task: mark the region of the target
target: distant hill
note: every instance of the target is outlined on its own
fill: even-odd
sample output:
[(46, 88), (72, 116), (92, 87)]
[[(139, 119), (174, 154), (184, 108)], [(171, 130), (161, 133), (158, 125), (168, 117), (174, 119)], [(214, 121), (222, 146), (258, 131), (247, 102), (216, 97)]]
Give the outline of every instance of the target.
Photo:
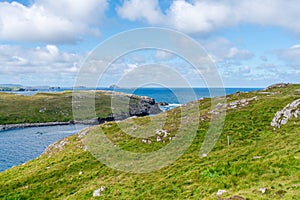
[(0, 84), (0, 91), (31, 91), (44, 90), (48, 90), (60, 88), (60, 87), (41, 86), (25, 86), (18, 84)]
[(16, 87), (20, 87), (18, 88), (24, 87), (22, 85), (18, 84), (0, 84), (0, 87), (12, 87), (10, 88)]

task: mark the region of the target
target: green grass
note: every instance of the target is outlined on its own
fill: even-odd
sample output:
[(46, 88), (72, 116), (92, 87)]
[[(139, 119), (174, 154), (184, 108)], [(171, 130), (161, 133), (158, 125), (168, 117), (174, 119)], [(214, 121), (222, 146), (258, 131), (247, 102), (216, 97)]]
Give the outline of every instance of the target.
[[(23, 96), (15, 94), (5, 93), (0, 93), (0, 124), (9, 124), (30, 123), (53, 122), (67, 122), (73, 120), (72, 103), (72, 92), (70, 91), (59, 93), (39, 93), (32, 96)], [(91, 115), (87, 115), (84, 113), (80, 113), (80, 109), (78, 109), (78, 113), (75, 119), (81, 120), (90, 119), (96, 117), (104, 118), (109, 116), (112, 112), (111, 107), (111, 93), (99, 91), (95, 93), (95, 100), (94, 104), (89, 104), (89, 97), (93, 94), (90, 92), (82, 92), (78, 93), (83, 97), (87, 97), (79, 99), (87, 104), (80, 103), (81, 109), (86, 111), (88, 109), (92, 109), (90, 105), (96, 106)], [(127, 100), (128, 97), (121, 94), (114, 98), (113, 103), (123, 102)], [(132, 98), (130, 103), (135, 103), (137, 100), (137, 98)], [(121, 110), (119, 111), (114, 111), (114, 113), (120, 112), (125, 110)], [(83, 114), (82, 116), (79, 114)]]
[[(97, 160), (87, 151), (82, 150), (84, 145), (77, 135), (64, 139), (70, 142), (61, 152), (53, 150), (52, 154), (45, 154), (38, 158), (27, 163), (0, 173), (0, 199), (94, 199), (93, 191), (103, 186), (107, 187), (98, 199), (217, 199), (216, 193), (220, 188), (227, 191), (221, 198), (227, 198), (238, 195), (248, 199), (300, 199), (300, 139), (299, 135), (300, 129), (300, 119), (293, 119), (281, 128), (274, 131), (270, 123), (276, 112), (300, 96), (295, 94), (294, 90), (299, 89), (300, 85), (291, 85), (287, 88), (276, 88), (269, 91), (278, 93), (270, 95), (255, 92), (234, 94), (227, 97), (227, 102), (257, 96), (259, 99), (242, 108), (228, 110), (222, 134), (211, 153), (206, 158), (200, 158), (198, 154), (209, 124), (209, 120), (201, 121), (198, 128), (197, 134), (188, 150), (178, 159), (174, 163), (155, 172), (139, 174), (118, 171), (108, 167)], [(176, 131), (180, 126), (180, 117), (189, 114), (197, 118), (197, 103), (191, 103), (186, 110), (178, 108), (156, 116), (138, 118), (123, 121), (118, 125), (113, 121), (88, 130), (88, 134), (96, 136), (101, 129), (111, 141), (124, 150), (136, 152), (150, 152), (158, 150), (170, 142), (156, 142), (154, 136), (150, 137), (151, 144), (142, 144), (141, 139), (126, 134), (130, 130), (134, 130), (136, 134), (149, 134), (154, 131), (150, 128), (145, 128), (151, 123), (154, 130), (159, 127), (164, 119), (163, 129), (168, 130), (172, 136), (176, 136)], [(203, 99), (199, 106), (201, 115), (207, 115), (207, 120), (211, 117), (207, 112), (210, 108), (210, 99)], [(232, 144), (227, 147), (227, 136), (230, 136)], [(262, 188), (267, 188), (267, 192), (263, 194), (258, 190)]]

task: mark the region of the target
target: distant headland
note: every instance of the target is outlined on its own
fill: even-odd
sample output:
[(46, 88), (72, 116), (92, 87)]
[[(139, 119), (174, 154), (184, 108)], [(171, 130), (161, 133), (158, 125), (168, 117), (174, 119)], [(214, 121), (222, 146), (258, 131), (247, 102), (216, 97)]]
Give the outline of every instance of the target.
[(57, 90), (62, 89), (58, 86), (54, 86), (56, 87), (50, 86), (25, 86), (18, 84), (0, 84), (0, 91), (12, 92), (16, 92), (31, 91), (48, 90)]

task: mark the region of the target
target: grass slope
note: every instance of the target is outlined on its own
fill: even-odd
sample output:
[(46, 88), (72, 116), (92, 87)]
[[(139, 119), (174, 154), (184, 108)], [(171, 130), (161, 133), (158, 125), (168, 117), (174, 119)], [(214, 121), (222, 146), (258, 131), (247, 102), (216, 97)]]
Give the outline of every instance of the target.
[[(73, 119), (72, 106), (72, 99), (73, 91), (65, 91), (67, 92), (55, 93), (38, 93), (32, 96), (24, 96), (15, 94), (5, 93), (0, 93), (0, 124), (14, 124), (31, 123), (54, 122), (67, 122)], [(105, 91), (97, 91), (95, 94), (95, 102), (96, 116), (102, 118), (108, 117), (112, 113), (111, 106), (111, 92)], [(80, 101), (88, 102), (90, 96), (94, 93), (81, 91), (77, 93)], [(121, 101), (126, 102), (127, 99), (121, 97), (128, 97), (120, 92), (118, 96), (114, 97), (114, 101)], [(133, 97), (131, 97), (130, 103), (134, 104), (136, 99)], [(81, 120), (85, 120), (87, 116), (86, 116)], [(84, 104), (79, 104), (80, 106), (84, 106)], [(86, 107), (81, 109), (90, 109)]]
[[(15, 167), (4, 172), (0, 173), (0, 199), (94, 199), (93, 191), (103, 186), (107, 187), (98, 199), (231, 199), (237, 195), (246, 199), (300, 199), (300, 142), (299, 131), (300, 119), (293, 119), (281, 128), (274, 131), (270, 123), (276, 112), (300, 97), (294, 93), (295, 89), (300, 89), (300, 85), (290, 85), (286, 88), (274, 88), (269, 90), (270, 94), (254, 92), (248, 93), (238, 93), (227, 97), (228, 102), (258, 96), (257, 100), (244, 107), (228, 110), (223, 131), (216, 145), (210, 154), (204, 158), (197, 156), (210, 122), (206, 120), (200, 122), (196, 137), (188, 150), (172, 164), (155, 172), (142, 174), (127, 173), (113, 170), (95, 159), (89, 152), (84, 150), (82, 141), (77, 134), (61, 141), (68, 143), (63, 149), (53, 148), (38, 158), (20, 166)], [(100, 127), (114, 143), (124, 149), (139, 152), (150, 152), (158, 149), (169, 143), (156, 142), (154, 137), (149, 139), (153, 141), (150, 145), (142, 143), (140, 139), (129, 136), (119, 129), (115, 122), (110, 122), (97, 127), (91, 128), (87, 134), (98, 134)], [(173, 134), (179, 125), (181, 116), (180, 107), (169, 112), (154, 116), (133, 119), (135, 123), (142, 127), (152, 121), (159, 124), (161, 116), (168, 118), (163, 128)], [(200, 109), (203, 116), (210, 109), (210, 99), (205, 99), (200, 102)], [(220, 188), (228, 191), (218, 198), (216, 193)], [(195, 104), (191, 103), (188, 110), (193, 114)], [(227, 138), (230, 134), (232, 144), (227, 147)], [(132, 126), (130, 121), (126, 120), (120, 124)], [(268, 188), (263, 195), (259, 188)]]

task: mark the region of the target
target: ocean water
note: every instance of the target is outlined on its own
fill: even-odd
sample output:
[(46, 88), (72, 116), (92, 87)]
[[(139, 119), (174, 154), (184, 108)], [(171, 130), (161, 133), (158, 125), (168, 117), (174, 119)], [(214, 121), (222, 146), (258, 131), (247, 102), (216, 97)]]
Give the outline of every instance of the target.
[[(21, 164), (37, 157), (46, 149), (46, 147), (54, 142), (71, 135), (86, 127), (83, 125), (67, 125), (65, 126), (58, 126), (40, 127), (17, 129), (2, 131), (0, 131), (0, 171), (3, 171), (14, 166)], [(170, 105), (162, 107), (163, 110), (167, 110), (188, 102), (206, 97), (211, 97), (210, 91), (206, 88), (197, 88), (191, 89), (177, 88), (173, 89), (161, 88), (142, 88), (137, 90), (129, 89), (115, 89), (115, 91), (138, 95), (139, 96), (147, 96), (153, 98), (158, 102), (165, 102), (170, 104)], [(238, 91), (243, 92), (258, 90), (261, 88), (226, 88), (225, 90), (226, 94), (232, 94)], [(21, 95), (32, 95), (38, 92), (46, 92), (44, 91), (38, 91), (36, 92), (17, 92)], [(222, 89), (215, 89), (212, 96), (217, 96), (222, 93)], [(97, 88), (100, 89), (111, 90), (113, 89)], [(64, 90), (71, 90), (69, 87)], [(54, 90), (49, 92), (55, 92)]]
[[(139, 96), (147, 96), (153, 98), (158, 102), (166, 102), (170, 104), (182, 104), (199, 99), (205, 97), (210, 97), (219, 96), (223, 94), (230, 94), (240, 91), (241, 92), (248, 92), (263, 89), (261, 88), (226, 88), (222, 89), (218, 88), (213, 89), (203, 88), (148, 88), (126, 89), (121, 88), (117, 89), (101, 88), (96, 88), (96, 90), (105, 90), (121, 92), (138, 95)], [(73, 88), (61, 88), (63, 89), (53, 90), (28, 91), (20, 92), (11, 92), (21, 95), (29, 96), (33, 95), (37, 93), (48, 92), (60, 92), (73, 90)], [(95, 88), (84, 88), (82, 89), (78, 89), (76, 90), (95, 90)]]
[(248, 92), (262, 89), (260, 88), (227, 88), (223, 89), (217, 88), (212, 89), (204, 88), (191, 88), (193, 89), (187, 88), (149, 88), (127, 89), (123, 89), (119, 88), (121, 89), (114, 89), (113, 91), (123, 92), (125, 93), (134, 94), (140, 96), (147, 96), (153, 98), (158, 102), (166, 102), (170, 104), (184, 104), (188, 102), (200, 99), (204, 97), (210, 97), (219, 96), (225, 93), (226, 94), (232, 94), (238, 92)]
[(51, 144), (65, 137), (72, 135), (76, 133), (80, 130), (88, 126), (85, 125), (65, 125), (63, 126), (55, 126), (37, 127), (17, 129), (13, 129), (4, 131), (0, 131), (0, 171), (3, 171), (14, 166), (24, 163), (37, 157)]

